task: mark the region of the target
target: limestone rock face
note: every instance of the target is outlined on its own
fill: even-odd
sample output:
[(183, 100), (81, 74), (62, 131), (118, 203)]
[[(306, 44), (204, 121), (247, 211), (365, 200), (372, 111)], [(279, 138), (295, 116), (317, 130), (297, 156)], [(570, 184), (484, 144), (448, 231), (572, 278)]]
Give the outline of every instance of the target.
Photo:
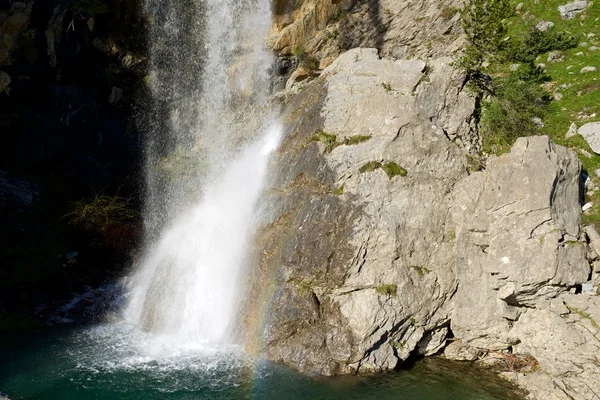
[(278, 0), (275, 5), (275, 19), (270, 39), (271, 45), (278, 53), (289, 54), (296, 48), (301, 47), (318, 58), (321, 62), (322, 67), (326, 67), (340, 54), (346, 50), (359, 47), (376, 47), (384, 57), (403, 58), (450, 56), (462, 43), (458, 9), (463, 3), (459, 0), (453, 0), (442, 3), (429, 1), (383, 0), (375, 2), (363, 0), (342, 0), (330, 1), (306, 0), (300, 1)]
[(331, 374), (391, 369), (415, 351), (431, 355), (443, 347), (448, 330), (450, 299), (457, 287), (454, 272), (453, 231), (449, 211), (452, 187), (467, 174), (467, 158), (464, 150), (449, 138), (469, 144), (474, 135), (472, 123), (474, 100), (468, 93), (460, 91), (461, 78), (449, 65), (449, 58), (426, 63), (421, 61), (392, 61), (378, 58), (376, 49), (355, 49), (343, 54), (315, 81), (287, 99), (287, 134), (274, 169), (279, 171), (270, 200), (275, 216), (259, 237), (263, 276), (277, 276), (274, 282), (261, 282), (261, 287), (273, 287), (272, 305), (267, 330), (267, 355), (305, 372)]
[(486, 171), (473, 174), (459, 183), (454, 190), (453, 214), (456, 225), (456, 251), (457, 257), (456, 272), (459, 284), (454, 300), (454, 312), (452, 318), (452, 329), (456, 336), (478, 347), (502, 349), (525, 340), (511, 332), (511, 327), (527, 308), (535, 307), (538, 302), (553, 297), (587, 280), (590, 270), (586, 257), (586, 243), (580, 240), (579, 182), (581, 167), (575, 154), (560, 146), (556, 146), (546, 137), (519, 138), (510, 153), (489, 161)]
[(529, 390), (534, 399), (558, 399), (562, 400), (579, 399), (594, 399), (600, 391), (600, 382), (597, 378), (600, 374), (600, 296), (564, 294), (547, 303), (526, 311), (513, 328), (513, 334), (524, 339), (515, 347), (516, 351), (530, 354), (536, 358), (540, 365), (540, 371), (533, 374), (514, 374), (507, 376)]

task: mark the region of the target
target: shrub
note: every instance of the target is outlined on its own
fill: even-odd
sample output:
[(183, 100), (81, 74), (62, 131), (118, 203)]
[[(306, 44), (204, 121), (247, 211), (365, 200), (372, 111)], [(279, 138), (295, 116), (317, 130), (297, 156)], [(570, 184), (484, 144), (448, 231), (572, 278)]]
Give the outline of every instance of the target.
[(457, 61), (457, 65), (466, 70), (468, 77), (477, 83), (481, 74), (482, 63), (488, 59), (496, 57), (507, 44), (504, 40), (507, 30), (504, 20), (512, 15), (512, 9), (509, 0), (468, 0), (461, 11), (461, 22), (468, 41), (468, 44), (460, 57)]
[(515, 41), (509, 46), (504, 49), (504, 56), (508, 61), (512, 60), (525, 63), (532, 63), (537, 56), (553, 50), (567, 50), (577, 46), (577, 40), (573, 37), (563, 32), (559, 32), (554, 29), (550, 29), (546, 31), (542, 31), (532, 28), (527, 36), (524, 40)]
[(484, 149), (489, 152), (497, 154), (508, 150), (518, 137), (534, 135), (539, 131), (533, 120), (534, 116), (542, 118), (546, 114), (551, 98), (535, 81), (526, 81), (519, 79), (519, 72), (515, 72), (497, 81), (495, 85), (495, 96), (489, 100), (483, 103), (483, 111), (480, 126), (484, 139)]

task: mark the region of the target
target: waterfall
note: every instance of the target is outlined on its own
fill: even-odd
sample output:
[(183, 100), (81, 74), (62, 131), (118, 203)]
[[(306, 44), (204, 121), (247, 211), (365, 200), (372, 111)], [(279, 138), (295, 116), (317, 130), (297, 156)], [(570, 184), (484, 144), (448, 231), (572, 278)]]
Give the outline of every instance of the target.
[(239, 283), (249, 240), (256, 222), (255, 207), (266, 180), (268, 156), (277, 148), (281, 130), (269, 113), (268, 101), (273, 55), (264, 45), (271, 23), (270, 1), (265, 0), (147, 0), (144, 6), (149, 18), (150, 73), (146, 80), (151, 96), (146, 119), (146, 198), (145, 211), (146, 251), (133, 282), (133, 288), (126, 316), (145, 330), (160, 333), (191, 336), (208, 343), (225, 342), (236, 313), (236, 296), (241, 290)]

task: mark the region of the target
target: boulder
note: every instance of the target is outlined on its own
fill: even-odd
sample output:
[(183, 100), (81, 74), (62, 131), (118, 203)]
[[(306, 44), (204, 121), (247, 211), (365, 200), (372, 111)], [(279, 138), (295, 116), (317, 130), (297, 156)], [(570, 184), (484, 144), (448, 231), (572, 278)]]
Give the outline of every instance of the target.
[(523, 312), (586, 281), (590, 271), (586, 258), (586, 245), (580, 236), (580, 219), (579, 188), (581, 165), (575, 153), (552, 143), (547, 136), (519, 138), (509, 153), (489, 161), (485, 171), (475, 173), (459, 182), (454, 189), (453, 217), (456, 224), (456, 272), (459, 285), (455, 296), (451, 327), (456, 337), (473, 346), (496, 350), (507, 348), (527, 339), (513, 333), (511, 328)]
[(565, 135), (566, 138), (569, 138), (574, 136), (577, 135), (578, 131), (577, 125), (575, 123), (571, 123), (568, 130)]
[(515, 324), (513, 330), (515, 336), (524, 339), (512, 349), (517, 352), (532, 354), (539, 363), (540, 371), (530, 374), (517, 375), (513, 379), (519, 384), (527, 388), (535, 399), (574, 399), (579, 400), (594, 399), (600, 391), (600, 382), (597, 378), (600, 374), (600, 328), (600, 297), (587, 295), (575, 295), (566, 293), (551, 301), (550, 307), (542, 306), (527, 310)]
[(577, 14), (581, 12), (587, 8), (589, 4), (587, 0), (577, 0), (558, 7), (558, 10), (560, 14), (562, 19), (566, 20), (574, 18)]
[(578, 130), (579, 134), (584, 137), (584, 138), (590, 146), (593, 151), (597, 154), (600, 154), (600, 122), (592, 122), (581, 126)]
[(598, 69), (596, 67), (592, 66), (585, 66), (587, 67), (583, 67), (580, 71), (581, 74), (585, 73), (594, 72)]
[(544, 32), (554, 27), (554, 23), (550, 21), (541, 21), (536, 25), (536, 29), (540, 31)]

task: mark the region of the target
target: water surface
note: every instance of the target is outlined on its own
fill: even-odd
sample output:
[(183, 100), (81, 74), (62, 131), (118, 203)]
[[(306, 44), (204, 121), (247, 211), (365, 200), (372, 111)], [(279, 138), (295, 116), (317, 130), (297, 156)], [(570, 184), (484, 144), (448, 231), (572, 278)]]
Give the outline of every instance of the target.
[(418, 362), (410, 369), (372, 376), (328, 378), (307, 377), (279, 365), (246, 358), (241, 350), (234, 346), (215, 347), (186, 338), (150, 335), (125, 324), (116, 324), (77, 330), (54, 330), (28, 334), (0, 335), (0, 390), (12, 399), (68, 400), (93, 399), (115, 399), (132, 400), (173, 399), (198, 400), (246, 399), (335, 400), (339, 399), (416, 400), (495, 400), (520, 399), (511, 390), (511, 386), (489, 371), (476, 368), (471, 365), (435, 359), (430, 359)]

